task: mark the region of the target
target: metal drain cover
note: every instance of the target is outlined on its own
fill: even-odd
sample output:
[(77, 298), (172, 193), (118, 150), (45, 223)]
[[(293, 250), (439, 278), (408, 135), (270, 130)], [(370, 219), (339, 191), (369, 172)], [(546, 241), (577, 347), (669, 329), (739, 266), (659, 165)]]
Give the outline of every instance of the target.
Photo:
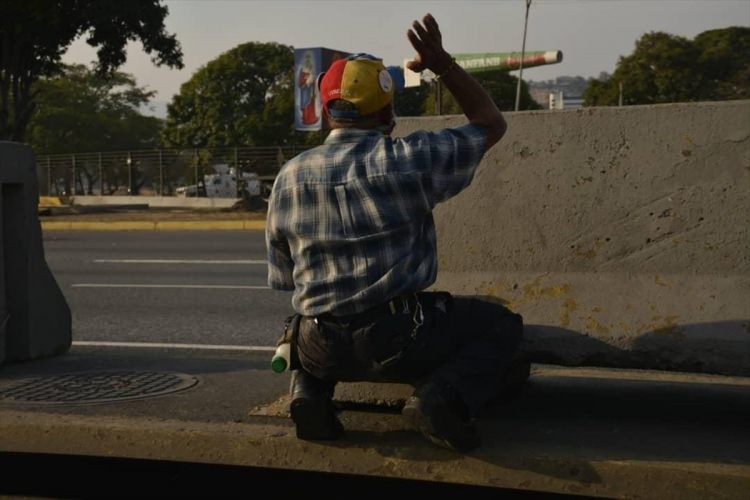
[(0, 402), (38, 403), (47, 404), (90, 404), (148, 398), (176, 392), (190, 388), (198, 383), (198, 378), (186, 374), (166, 372), (100, 371), (55, 375), (21, 380), (7, 387), (0, 388)]

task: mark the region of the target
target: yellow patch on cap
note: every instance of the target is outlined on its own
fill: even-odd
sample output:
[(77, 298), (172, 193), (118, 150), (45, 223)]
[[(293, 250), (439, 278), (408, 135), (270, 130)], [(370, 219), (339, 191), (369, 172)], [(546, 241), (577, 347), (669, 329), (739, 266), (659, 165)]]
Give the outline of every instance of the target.
[(367, 59), (355, 59), (347, 62), (343, 72), (341, 86), (341, 98), (354, 104), (362, 116), (371, 114), (387, 106), (392, 101), (394, 86), (390, 76), (381, 62)]

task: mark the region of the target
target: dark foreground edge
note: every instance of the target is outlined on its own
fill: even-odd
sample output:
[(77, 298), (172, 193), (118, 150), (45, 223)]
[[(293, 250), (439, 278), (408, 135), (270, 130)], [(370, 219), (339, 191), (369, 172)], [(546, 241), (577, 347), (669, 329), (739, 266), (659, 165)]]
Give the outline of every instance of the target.
[(581, 498), (585, 497), (528, 491), (380, 477), (294, 470), (155, 460), (70, 455), (0, 452), (0, 495), (65, 498), (82, 498), (164, 496), (238, 497), (251, 498), (260, 495), (274, 498), (309, 497), (312, 492), (324, 493), (326, 498), (383, 499), (397, 494), (397, 498), (464, 499), (533, 498)]

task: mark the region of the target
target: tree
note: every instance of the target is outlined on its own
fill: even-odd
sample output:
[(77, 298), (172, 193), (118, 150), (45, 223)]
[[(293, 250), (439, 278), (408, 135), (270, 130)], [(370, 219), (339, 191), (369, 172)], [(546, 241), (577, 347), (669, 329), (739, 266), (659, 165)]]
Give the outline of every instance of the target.
[(592, 80), (584, 94), (585, 105), (614, 105), (618, 103), (621, 85), (623, 90), (623, 104), (646, 104), (747, 98), (749, 94), (750, 70), (750, 28), (731, 27), (702, 33), (693, 40), (660, 32), (646, 33), (636, 43), (635, 50), (631, 55), (619, 58), (614, 74), (608, 79)]
[(707, 99), (728, 100), (733, 99), (750, 99), (750, 28), (744, 27), (729, 27), (729, 28), (706, 31), (696, 36), (694, 42), (700, 52), (699, 62), (703, 75), (704, 87), (702, 93), (702, 98)]
[(165, 143), (172, 146), (211, 147), (246, 145), (252, 146), (267, 145), (284, 145), (293, 141), (304, 142), (307, 134), (295, 133), (294, 122), (293, 48), (275, 43), (247, 42), (227, 51), (197, 70), (187, 82), (182, 85), (180, 91), (168, 106), (168, 115), (163, 137)]
[[(34, 86), (39, 93), (34, 113), (29, 123), (27, 137), (29, 143), (37, 153), (65, 153), (153, 148), (158, 145), (161, 122), (158, 118), (142, 115), (138, 109), (148, 102), (155, 92), (137, 86), (133, 76), (116, 71), (105, 78), (82, 65), (63, 66), (61, 74), (55, 77), (41, 79)], [(99, 179), (99, 171), (97, 163), (79, 161), (76, 170), (76, 182), (88, 187), (88, 194)], [(111, 170), (108, 185), (118, 187), (115, 172)], [(129, 189), (136, 191), (139, 186), (136, 181)]]
[(155, 93), (138, 86), (131, 74), (116, 72), (105, 78), (82, 65), (64, 66), (59, 76), (41, 79), (34, 87), (40, 92), (36, 102), (36, 109), (28, 128), (28, 142), (39, 153), (58, 153), (152, 148), (159, 144), (160, 119), (140, 114), (139, 108), (148, 102)]
[[(491, 70), (477, 73), (473, 75), (480, 84), (485, 88), (501, 111), (511, 111), (515, 109), (515, 99), (517, 83), (517, 77), (510, 75), (506, 70)], [(443, 93), (442, 114), (462, 114), (461, 108), (450, 93), (444, 89)], [(520, 110), (530, 110), (541, 109), (540, 105), (531, 98), (526, 82), (522, 82), (520, 105)], [(425, 103), (426, 114), (435, 114), (436, 91), (433, 85)]]
[(89, 45), (98, 48), (97, 72), (102, 75), (110, 74), (126, 61), (125, 45), (130, 40), (140, 40), (146, 52), (153, 55), (154, 64), (182, 68), (182, 53), (175, 36), (167, 34), (163, 22), (169, 10), (158, 0), (0, 0), (0, 104), (0, 139), (22, 141), (33, 112), (38, 90), (34, 85), (41, 77), (53, 75), (61, 70), (61, 56), (75, 39), (85, 34)]

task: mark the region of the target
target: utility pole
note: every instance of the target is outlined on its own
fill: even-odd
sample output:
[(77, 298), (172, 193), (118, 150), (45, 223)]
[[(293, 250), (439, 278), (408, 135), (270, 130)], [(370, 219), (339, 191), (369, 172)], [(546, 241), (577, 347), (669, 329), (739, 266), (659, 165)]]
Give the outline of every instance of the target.
[(523, 60), (525, 56), (525, 50), (527, 27), (528, 23), (528, 19), (530, 7), (532, 0), (525, 0), (526, 4), (525, 19), (523, 35), (522, 48), (520, 62), (519, 73), (517, 85), (515, 105), (515, 111), (518, 111), (520, 106), (520, 97), (522, 80), (523, 70)]

